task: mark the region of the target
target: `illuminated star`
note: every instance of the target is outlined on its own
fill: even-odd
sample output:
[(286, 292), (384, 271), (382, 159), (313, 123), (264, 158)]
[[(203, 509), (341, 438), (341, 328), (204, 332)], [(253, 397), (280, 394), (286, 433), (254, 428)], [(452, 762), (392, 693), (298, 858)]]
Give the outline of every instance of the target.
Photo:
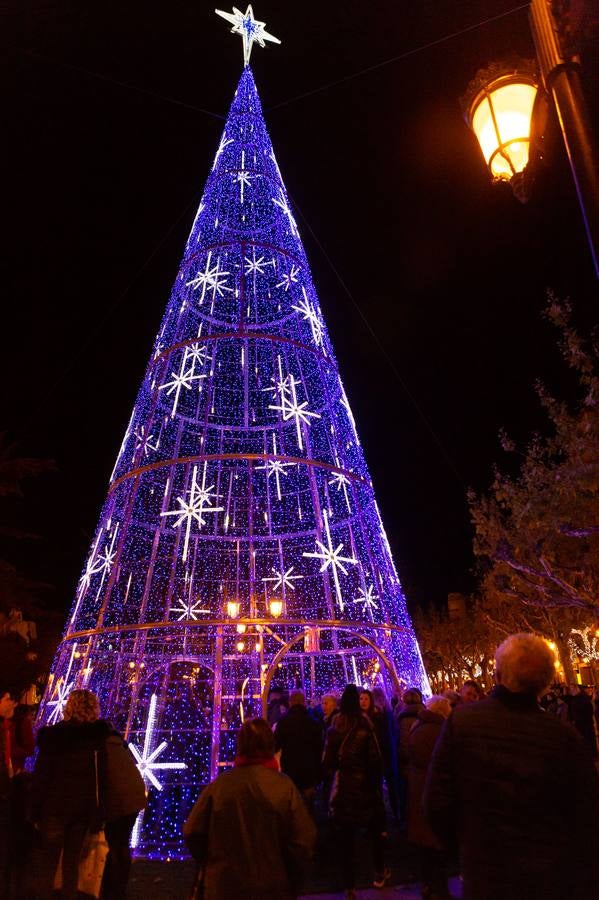
[(261, 255), (257, 260), (255, 254), (255, 249), (254, 247), (252, 259), (245, 257), (246, 268), (245, 269), (245, 274), (250, 274), (254, 273), (264, 275), (264, 267), (268, 265), (274, 265), (274, 261), (273, 259), (266, 261), (265, 257)]
[(297, 306), (293, 305), (292, 309), (303, 314), (303, 320), (309, 320), (313, 339), (316, 346), (322, 346), (323, 340), (323, 329), (322, 322), (312, 302), (308, 300), (304, 286), (302, 289), (304, 300), (299, 302)]
[(300, 383), (289, 374), (283, 378), (281, 358), (279, 354), (277, 358), (278, 362), (278, 380), (275, 376), (271, 377), (272, 385), (262, 389), (265, 392), (271, 392), (277, 394), (282, 398), (291, 396), (292, 384), (297, 385)]
[(242, 205), (244, 202), (244, 186), (250, 187), (251, 183), (251, 179), (249, 171), (245, 170), (245, 151), (242, 149), (241, 169), (236, 173), (235, 180), (240, 184), (240, 201)]
[[(334, 472), (332, 477), (328, 482), (329, 485), (336, 486), (337, 492), (342, 490), (344, 494), (348, 511), (351, 512), (351, 508), (347, 488), (350, 482), (346, 475), (340, 472)], [(339, 465), (339, 461), (337, 459), (337, 465)]]
[(132, 431), (132, 425), (135, 415), (136, 410), (134, 408), (132, 413), (124, 436), (122, 442), (117, 458), (115, 462), (113, 470), (110, 477), (110, 481), (112, 481), (116, 472), (118, 466)]
[[(164, 740), (155, 748), (151, 750), (155, 725), (157, 699), (157, 695), (153, 694), (150, 701), (143, 748), (141, 752), (131, 741), (128, 745), (135, 759), (139, 771), (147, 787), (154, 786), (158, 791), (162, 791), (163, 785), (159, 782), (154, 773), (160, 770), (177, 770), (186, 769), (187, 765), (183, 762), (157, 762), (158, 758), (168, 746), (168, 742)], [(137, 847), (144, 813), (143, 809), (138, 816), (131, 837), (131, 847)]]
[(276, 284), (276, 287), (283, 287), (286, 292), (288, 291), (292, 283), (297, 283), (297, 276), (300, 270), (298, 266), (292, 264), (289, 273), (284, 273), (280, 282)]
[[(206, 374), (195, 374), (195, 363), (198, 357), (199, 352), (189, 348), (186, 348), (182, 358), (180, 373), (171, 372), (171, 380), (167, 381), (158, 388), (158, 390), (166, 390), (167, 396), (175, 394), (173, 405), (170, 416), (172, 418), (175, 416), (182, 388), (190, 390), (194, 381), (199, 381), (205, 378)], [(191, 359), (191, 364), (189, 368), (186, 367)]]
[(262, 47), (265, 48), (265, 40), (278, 44), (282, 43), (279, 39), (265, 31), (265, 22), (255, 20), (253, 13), (252, 6), (248, 5), (245, 14), (233, 6), (233, 14), (219, 10), (215, 10), (215, 13), (220, 16), (233, 25), (231, 32), (242, 35), (243, 45), (244, 64), (248, 66), (254, 40)]
[(50, 724), (55, 724), (62, 713), (69, 695), (75, 684), (75, 679), (69, 680), (76, 652), (77, 644), (74, 642), (65, 675), (57, 681), (53, 699), (47, 703), (48, 707), (53, 707), (48, 720)]
[(310, 418), (321, 418), (320, 414), (307, 410), (308, 400), (298, 403), (295, 387), (297, 383), (292, 377), (289, 383), (290, 397), (285, 393), (281, 393), (281, 405), (270, 404), (269, 409), (277, 410), (281, 412), (283, 421), (295, 420), (299, 448), (303, 451), (303, 445), (301, 428), (301, 424), (310, 425)]
[[(268, 459), (264, 466), (257, 466), (256, 470), (266, 470), (268, 480), (274, 473), (277, 490), (277, 497), (280, 502), (281, 499), (280, 476), (287, 476), (285, 469), (295, 464), (291, 463), (284, 463), (277, 459)], [(276, 437), (273, 433), (273, 453), (276, 457), (277, 452)]]
[(138, 450), (143, 449), (143, 455), (147, 457), (150, 450), (155, 451), (158, 449), (158, 441), (152, 444), (153, 438), (152, 434), (145, 435), (145, 427), (142, 425), (135, 429), (136, 446), (135, 449)]
[(291, 574), (295, 567), (292, 566), (284, 571), (279, 572), (274, 568), (271, 569), (275, 577), (266, 577), (262, 578), (262, 582), (274, 582), (273, 587), (273, 591), (276, 591), (282, 587), (296, 590), (292, 582), (305, 577), (301, 575), (292, 576)]
[(186, 282), (186, 286), (190, 286), (195, 290), (201, 286), (202, 290), (199, 302), (201, 306), (205, 298), (206, 291), (211, 289), (213, 300), (216, 296), (223, 297), (225, 291), (232, 293), (234, 290), (226, 285), (227, 277), (231, 272), (220, 270), (220, 259), (218, 256), (216, 265), (211, 266), (212, 251), (209, 251), (204, 271), (196, 274), (190, 281)]
[(320, 570), (322, 574), (330, 565), (334, 581), (336, 594), (340, 610), (343, 611), (344, 607), (338, 575), (338, 568), (344, 575), (348, 574), (344, 564), (357, 564), (358, 561), (352, 557), (344, 557), (340, 555), (344, 545), (341, 543), (335, 548), (333, 548), (330, 532), (327, 511), (323, 509), (323, 515), (327, 544), (325, 545), (321, 541), (316, 540), (318, 551), (309, 553), (303, 552), (302, 556), (323, 560)]
[(171, 607), (169, 612), (178, 615), (177, 621), (190, 620), (196, 621), (198, 617), (198, 614), (210, 614), (212, 610), (199, 608), (200, 601), (190, 601), (186, 603), (183, 599), (179, 599), (179, 606)]
[(199, 528), (206, 524), (205, 514), (223, 511), (224, 507), (211, 507), (212, 498), (217, 499), (221, 496), (214, 492), (215, 485), (206, 486), (207, 463), (205, 461), (201, 486), (197, 481), (197, 466), (193, 467), (191, 488), (186, 493), (190, 495), (188, 501), (181, 497), (177, 498), (179, 509), (162, 512), (161, 516), (178, 516), (172, 527), (179, 528), (185, 523), (185, 534), (183, 555), (182, 557), (183, 563), (187, 557), (192, 522), (197, 521)]
[[(216, 153), (212, 168), (214, 170), (221, 155), (228, 145), (233, 144), (233, 139), (227, 138), (223, 132), (219, 146)], [(200, 205), (200, 210), (198, 210), (198, 215), (203, 206), (203, 204)]]
[(281, 188), (279, 191), (279, 198), (270, 198), (275, 205), (279, 206), (282, 211), (287, 217), (292, 234), (298, 236), (298, 230), (297, 225)]
[(378, 605), (375, 601), (379, 599), (378, 595), (374, 594), (374, 586), (369, 586), (365, 589), (361, 589), (358, 597), (354, 598), (353, 603), (356, 604), (362, 604), (363, 612), (369, 611), (372, 617), (372, 609), (378, 609)]

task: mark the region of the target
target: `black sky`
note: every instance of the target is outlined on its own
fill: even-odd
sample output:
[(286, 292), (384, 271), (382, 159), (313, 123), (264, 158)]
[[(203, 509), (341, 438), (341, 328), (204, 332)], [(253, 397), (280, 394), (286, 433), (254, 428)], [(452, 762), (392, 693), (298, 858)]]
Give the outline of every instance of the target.
[[(541, 318), (547, 287), (572, 299), (583, 328), (594, 320), (597, 293), (571, 181), (554, 121), (547, 138), (547, 163), (528, 206), (519, 205), (507, 187), (492, 188), (457, 101), (478, 67), (513, 53), (533, 56), (526, 11), (508, 0), (429, 0), (411, 4), (395, 0), (287, 3), (259, 0), (253, 10), (284, 43), (253, 51), (252, 64), (281, 171), (290, 193), (399, 569), (410, 601), (441, 603), (449, 590), (470, 590), (472, 563), (465, 488), (484, 488), (501, 453), (496, 435), (502, 425), (520, 440), (545, 424), (531, 387), (538, 376), (566, 397), (573, 394), (550, 328)], [(5, 130), (10, 156), (5, 172), (4, 244), (8, 258), (1, 361), (2, 405), (0, 424), (26, 453), (55, 458), (60, 472), (28, 485), (26, 501), (4, 509), (43, 535), (34, 545), (6, 549), (31, 574), (57, 586), (49, 603), (67, 609), (95, 528), (111, 471), (241, 70), (241, 42), (213, 12), (213, 4), (175, 0), (165, 3), (64, 0), (10, 0), (5, 7), (2, 44), (8, 52)], [(583, 76), (592, 102), (597, 107), (595, 74), (587, 68)]]

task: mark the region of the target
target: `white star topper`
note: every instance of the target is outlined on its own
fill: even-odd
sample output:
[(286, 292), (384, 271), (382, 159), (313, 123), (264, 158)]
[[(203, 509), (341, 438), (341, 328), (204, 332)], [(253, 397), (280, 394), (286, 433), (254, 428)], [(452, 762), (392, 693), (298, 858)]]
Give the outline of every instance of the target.
[(277, 38), (265, 31), (265, 23), (254, 19), (252, 6), (248, 5), (245, 14), (233, 6), (233, 14), (216, 9), (215, 13), (222, 17), (233, 25), (232, 33), (237, 33), (242, 36), (243, 44), (244, 64), (248, 66), (254, 40), (262, 47), (265, 47), (265, 41), (270, 41), (280, 45), (281, 41)]

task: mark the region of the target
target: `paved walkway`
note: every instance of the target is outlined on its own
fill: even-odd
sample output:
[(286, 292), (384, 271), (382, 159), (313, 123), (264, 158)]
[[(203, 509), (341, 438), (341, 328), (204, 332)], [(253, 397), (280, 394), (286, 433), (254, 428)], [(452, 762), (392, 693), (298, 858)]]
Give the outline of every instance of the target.
[[(145, 860), (136, 860), (133, 864), (130, 881), (129, 900), (186, 900), (193, 878), (193, 862), (177, 862), (167, 863)], [(362, 889), (357, 892), (359, 900), (419, 900), (421, 895), (418, 884), (398, 884), (381, 889)], [(342, 900), (344, 892), (335, 893), (312, 893), (304, 896), (302, 900)], [(461, 896), (460, 883), (458, 879), (451, 879), (450, 886), (453, 896), (457, 898)]]

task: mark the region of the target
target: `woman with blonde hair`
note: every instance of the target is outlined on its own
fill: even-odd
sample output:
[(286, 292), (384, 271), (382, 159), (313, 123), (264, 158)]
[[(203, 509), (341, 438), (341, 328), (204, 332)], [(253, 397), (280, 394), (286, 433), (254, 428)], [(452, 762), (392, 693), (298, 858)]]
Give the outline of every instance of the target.
[(40, 845), (37, 849), (31, 894), (38, 900), (52, 897), (55, 872), (62, 852), (62, 899), (73, 900), (77, 897), (78, 866), (86, 835), (96, 833), (104, 826), (110, 853), (106, 867), (103, 897), (125, 898), (129, 862), (128, 839), (138, 811), (146, 806), (145, 787), (132, 756), (121, 736), (100, 715), (99, 698), (90, 690), (71, 690), (65, 705), (62, 722), (40, 729), (37, 740), (38, 754), (33, 775), (32, 792), (32, 816), (40, 837)]

